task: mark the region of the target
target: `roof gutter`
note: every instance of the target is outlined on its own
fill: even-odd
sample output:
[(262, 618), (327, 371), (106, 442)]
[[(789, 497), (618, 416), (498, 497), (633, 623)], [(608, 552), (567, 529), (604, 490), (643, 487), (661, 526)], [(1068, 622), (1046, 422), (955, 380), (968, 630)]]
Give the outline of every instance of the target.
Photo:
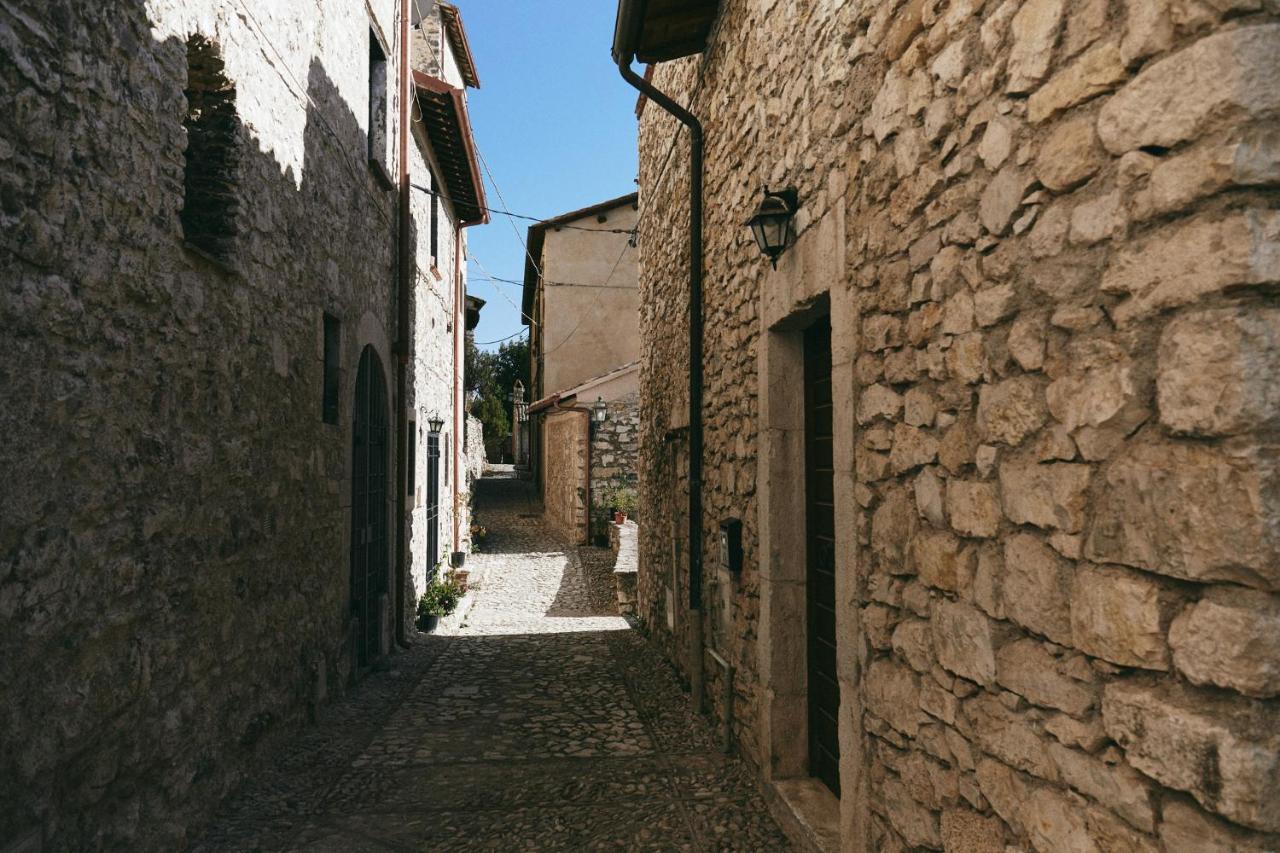
[(689, 232), (690, 258), (689, 281), (689, 512), (688, 541), (689, 605), (691, 624), (690, 676), (694, 707), (702, 710), (702, 529), (703, 427), (702, 419), (703, 375), (703, 327), (702, 304), (703, 269), (703, 128), (694, 115), (633, 70), (631, 65), (641, 33), (647, 0), (619, 0), (613, 47), (613, 57), (624, 80), (689, 129), (690, 137), (690, 211)]

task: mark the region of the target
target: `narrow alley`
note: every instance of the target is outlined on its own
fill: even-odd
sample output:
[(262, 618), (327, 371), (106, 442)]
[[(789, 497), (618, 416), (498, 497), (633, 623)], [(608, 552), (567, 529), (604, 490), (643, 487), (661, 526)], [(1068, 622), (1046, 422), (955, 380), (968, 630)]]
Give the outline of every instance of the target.
[(320, 724), (305, 731), (231, 798), (195, 849), (200, 851), (723, 850), (780, 851), (790, 848), (770, 817), (749, 769), (720, 753), (710, 728), (695, 716), (669, 665), (614, 610), (607, 569), (547, 532), (528, 484), (501, 468), (477, 484), (477, 519), (490, 530), (484, 551), (470, 557), (475, 604), (458, 627), (419, 637), (412, 648), (325, 711)]

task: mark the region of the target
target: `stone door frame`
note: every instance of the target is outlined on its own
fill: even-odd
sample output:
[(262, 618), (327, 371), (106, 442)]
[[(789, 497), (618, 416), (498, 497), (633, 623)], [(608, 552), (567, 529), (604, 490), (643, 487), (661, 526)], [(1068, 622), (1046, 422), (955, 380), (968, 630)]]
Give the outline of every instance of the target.
[(760, 318), (762, 326), (758, 354), (760, 417), (758, 464), (758, 515), (760, 598), (759, 655), (762, 692), (759, 752), (765, 781), (789, 806), (803, 810), (786, 791), (788, 780), (808, 781), (806, 566), (803, 382), (803, 330), (828, 313), (832, 328), (832, 372), (836, 538), (836, 626), (841, 697), (839, 725), (841, 800), (827, 804), (826, 810), (839, 816), (839, 825), (825, 827), (826, 841), (838, 841), (841, 850), (860, 849), (856, 827), (865, 827), (866, 781), (862, 772), (860, 670), (862, 661), (857, 590), (857, 542), (854, 520), (860, 510), (854, 499), (855, 386), (853, 373), (859, 318), (845, 267), (846, 240), (843, 204), (839, 204), (808, 226), (762, 282)]

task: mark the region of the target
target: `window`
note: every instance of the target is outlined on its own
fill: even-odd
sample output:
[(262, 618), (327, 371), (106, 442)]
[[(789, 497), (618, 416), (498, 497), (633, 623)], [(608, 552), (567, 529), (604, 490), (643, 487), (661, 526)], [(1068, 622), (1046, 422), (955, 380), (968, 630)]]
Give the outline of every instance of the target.
[(431, 197), (431, 205), (429, 225), (430, 237), (430, 251), (433, 265), (438, 267), (438, 232), (439, 210), (439, 184), (433, 171), (430, 175), (432, 192)]
[(340, 376), (340, 320), (326, 312), (323, 317), (323, 397), (322, 414), (323, 422), (329, 424), (337, 424), (339, 420)]
[(199, 35), (192, 35), (187, 42), (188, 79), (184, 92), (187, 102), (187, 113), (183, 123), (187, 136), (184, 170), (184, 200), (180, 216), (184, 239), (189, 245), (220, 261), (228, 261), (232, 255), (237, 205), (234, 182), (237, 156), (236, 143), (237, 118), (235, 108), (236, 89), (224, 74), (224, 64), (214, 43)]
[(369, 33), (370, 56), (369, 63), (368, 160), (378, 173), (380, 178), (389, 185), (390, 177), (388, 166), (388, 66), (385, 52), (376, 33), (371, 29)]
[(407, 436), (408, 445), (407, 452), (407, 495), (411, 497), (415, 495), (416, 473), (416, 454), (417, 434), (414, 421), (409, 421), (408, 425)]

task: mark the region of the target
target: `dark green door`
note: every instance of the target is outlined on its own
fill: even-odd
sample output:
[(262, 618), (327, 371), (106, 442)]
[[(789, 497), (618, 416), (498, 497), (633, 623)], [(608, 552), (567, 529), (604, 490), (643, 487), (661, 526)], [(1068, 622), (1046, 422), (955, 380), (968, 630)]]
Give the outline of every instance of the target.
[(381, 627), (381, 596), (385, 591), (388, 562), (387, 519), (388, 423), (385, 380), (380, 362), (372, 347), (366, 346), (359, 362), (355, 394), (352, 481), (351, 586), (351, 611), (359, 623), (356, 640), (356, 658), (359, 667), (366, 667), (379, 652)]
[(833, 465), (833, 426), (831, 333), (829, 318), (822, 318), (804, 333), (805, 430), (807, 642), (807, 677), (810, 773), (839, 796), (839, 760), (838, 717), (840, 700), (836, 660), (835, 531)]

